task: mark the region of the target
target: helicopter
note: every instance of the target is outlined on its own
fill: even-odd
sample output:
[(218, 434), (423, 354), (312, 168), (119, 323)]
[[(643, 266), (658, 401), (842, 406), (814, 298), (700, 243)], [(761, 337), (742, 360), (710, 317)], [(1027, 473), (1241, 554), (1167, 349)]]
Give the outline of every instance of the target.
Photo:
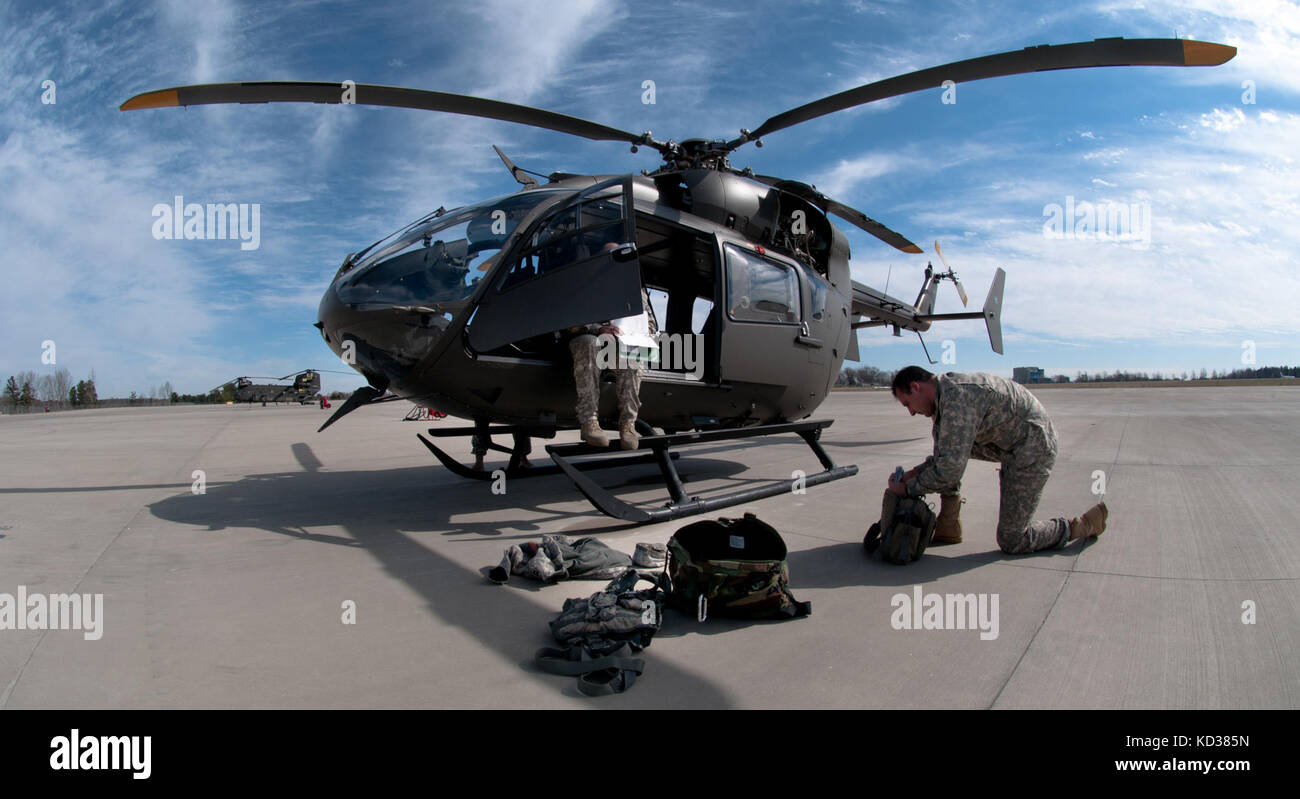
[[(233, 401), (237, 403), (263, 403), (296, 402), (303, 404), (317, 401), (320, 391), (321, 379), (319, 370), (309, 369), (281, 377), (257, 377), (243, 376), (227, 381), (213, 390), (231, 389)], [(265, 384), (253, 383), (254, 380), (286, 381), (291, 379), (293, 382), (289, 384), (273, 383)]]
[[(826, 114), (939, 86), (1030, 72), (1110, 66), (1215, 66), (1234, 58), (1235, 47), (1193, 40), (1108, 38), (1070, 44), (1037, 46), (950, 63), (866, 84), (783, 112), (730, 140), (661, 139), (542, 109), (449, 93), (343, 82), (252, 82), (194, 85), (147, 92), (128, 99), (120, 110), (231, 103), (301, 102), (372, 105), (448, 112), (511, 122), (601, 141), (656, 149), (664, 163), (639, 174), (542, 174), (523, 169), (493, 147), (522, 190), (451, 210), (440, 208), (343, 260), (321, 300), (316, 326), (327, 346), (367, 380), (320, 429), (365, 404), (401, 399), (475, 422), (473, 427), (429, 429), (430, 436), (514, 434), (515, 447), (491, 446), (512, 455), (505, 474), (519, 476), (563, 472), (600, 511), (636, 523), (678, 518), (791, 491), (789, 480), (706, 498), (689, 496), (675, 467), (676, 446), (792, 433), (802, 437), (824, 469), (802, 478), (808, 487), (857, 474), (857, 466), (836, 466), (818, 441), (831, 419), (809, 419), (828, 394), (845, 360), (859, 360), (856, 330), (876, 326), (924, 333), (937, 320), (984, 319), (993, 351), (1002, 352), (1000, 317), (1006, 271), (998, 268), (981, 311), (934, 314), (938, 283), (950, 279), (966, 299), (955, 273), (927, 267), (918, 299), (910, 303), (850, 279), (848, 240), (831, 215), (906, 253), (921, 254), (922, 248), (880, 222), (798, 180), (763, 175), (730, 165), (731, 154), (745, 144)], [(663, 349), (697, 357), (662, 360), (642, 373), (637, 450), (603, 450), (580, 443), (546, 446), (555, 466), (522, 469), (527, 437), (549, 438), (577, 426), (573, 370), (563, 330), (642, 314), (643, 291), (656, 293), (664, 311), (657, 325)], [(645, 508), (621, 501), (583, 472), (632, 462), (657, 463), (671, 499), (661, 507)], [(489, 474), (467, 468), (422, 435), (418, 438), (447, 468), (466, 478), (489, 479)], [(618, 415), (613, 388), (603, 385), (599, 413), (603, 427)]]

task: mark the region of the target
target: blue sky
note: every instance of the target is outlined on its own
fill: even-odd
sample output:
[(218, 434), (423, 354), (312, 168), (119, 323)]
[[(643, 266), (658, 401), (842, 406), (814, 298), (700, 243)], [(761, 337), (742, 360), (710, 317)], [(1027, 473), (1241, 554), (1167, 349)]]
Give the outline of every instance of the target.
[[(311, 327), (320, 297), (343, 257), (429, 212), (514, 191), (517, 186), (490, 149), (496, 143), (526, 169), (614, 173), (655, 167), (655, 153), (498, 122), (409, 110), (312, 105), (224, 106), (118, 112), (120, 103), (142, 91), (194, 83), (248, 80), (349, 80), (478, 95), (542, 107), (662, 138), (727, 137), (801, 103), (891, 75), (1024, 46), (1116, 36), (1193, 38), (1238, 46), (1238, 57), (1221, 67), (1092, 69), (959, 83), (953, 104), (936, 89), (821, 118), (772, 135), (733, 154), (733, 165), (811, 182), (925, 246), (928, 255), (904, 255), (850, 227), (855, 279), (911, 300), (937, 239), (978, 307), (997, 266), (1008, 270), (1004, 312), (1005, 356), (992, 354), (980, 322), (947, 323), (926, 336), (935, 358), (949, 338), (957, 370), (1010, 373), (1013, 366), (1040, 366), (1050, 374), (1123, 369), (1172, 372), (1237, 368), (1251, 348), (1258, 364), (1300, 364), (1296, 141), (1300, 143), (1300, 8), (1289, 2), (1070, 3), (884, 2), (502, 2), (471, 3), (12, 3), (1, 6), (0, 224), (5, 290), (0, 296), (0, 376), (44, 369), (42, 342), (55, 342), (57, 363), (81, 379), (94, 369), (102, 396), (144, 392), (166, 380), (182, 392), (200, 392), (234, 375), (281, 375), (304, 367), (342, 368)], [(187, 202), (260, 204), (260, 247), (243, 251), (238, 240), (156, 240), (153, 209), (178, 195)], [(1142, 208), (1150, 221), (1116, 240), (1077, 229), (1061, 239), (1044, 235), (1054, 205)], [(862, 362), (890, 369), (924, 360), (915, 336), (861, 331)], [(962, 310), (953, 288), (943, 285), (937, 311)], [(353, 389), (361, 379), (326, 374), (325, 389)], [(655, 104), (642, 103), (645, 80), (655, 81)]]

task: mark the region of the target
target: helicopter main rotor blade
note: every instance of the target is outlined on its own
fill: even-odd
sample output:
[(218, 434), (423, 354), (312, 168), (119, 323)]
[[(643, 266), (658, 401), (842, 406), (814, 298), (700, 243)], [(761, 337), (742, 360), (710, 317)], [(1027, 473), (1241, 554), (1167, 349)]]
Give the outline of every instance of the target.
[(886, 79), (862, 86), (800, 106), (773, 117), (738, 141), (736, 145), (827, 114), (879, 100), (941, 86), (946, 81), (957, 83), (1040, 71), (1110, 66), (1215, 66), (1226, 62), (1235, 56), (1237, 48), (1221, 44), (1179, 39), (1125, 39), (1117, 37), (1062, 45), (1043, 45), (955, 62)]
[[(482, 98), (431, 91), (364, 84), (357, 84), (347, 87), (340, 83), (316, 82), (238, 82), (232, 83), (192, 85), (153, 91), (133, 96), (119, 107), (123, 111), (151, 108), (213, 104), (299, 102), (385, 106), (447, 112), (517, 123), (579, 136), (593, 140), (622, 141), (638, 144), (649, 144), (647, 135), (638, 135), (586, 120), (541, 109)], [(345, 92), (352, 93), (345, 104)]]
[(834, 214), (901, 251), (916, 254), (923, 253), (921, 248), (900, 234), (866, 215), (860, 211), (823, 195), (808, 184), (764, 175), (751, 175), (754, 179), (800, 197), (820, 208), (825, 212)]
[(240, 377), (234, 378), (207, 390), (204, 394), (208, 394), (214, 391), (222, 390), (227, 386), (236, 386), (238, 380), (245, 379), (243, 375)]

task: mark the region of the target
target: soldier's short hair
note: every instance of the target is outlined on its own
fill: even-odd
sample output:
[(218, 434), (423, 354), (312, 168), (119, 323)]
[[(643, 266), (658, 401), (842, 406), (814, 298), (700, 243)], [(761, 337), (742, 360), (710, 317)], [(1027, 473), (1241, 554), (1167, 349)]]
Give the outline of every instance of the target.
[(901, 391), (905, 394), (911, 394), (910, 385), (914, 382), (925, 382), (935, 377), (932, 373), (919, 366), (908, 366), (896, 373), (893, 379), (890, 392), (895, 396)]

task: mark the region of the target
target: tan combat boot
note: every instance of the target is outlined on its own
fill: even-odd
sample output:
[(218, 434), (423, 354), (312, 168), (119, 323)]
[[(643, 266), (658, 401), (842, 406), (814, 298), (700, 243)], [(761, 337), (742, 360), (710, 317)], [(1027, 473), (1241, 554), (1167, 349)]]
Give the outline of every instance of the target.
[(584, 443), (594, 447), (608, 447), (609, 443), (608, 439), (603, 433), (596, 418), (590, 418), (582, 423), (581, 433), (581, 437)]
[(958, 495), (941, 495), (941, 507), (934, 534), (931, 544), (955, 544), (962, 542), (962, 529), (959, 516), (961, 504), (964, 500)]
[(625, 422), (620, 425), (620, 434), (621, 448), (624, 450), (634, 450), (639, 448), (640, 437), (635, 430), (635, 423), (631, 422)]
[(1103, 500), (1092, 507), (1080, 517), (1075, 517), (1069, 521), (1070, 540), (1088, 537), (1097, 537), (1105, 530), (1108, 510)]

